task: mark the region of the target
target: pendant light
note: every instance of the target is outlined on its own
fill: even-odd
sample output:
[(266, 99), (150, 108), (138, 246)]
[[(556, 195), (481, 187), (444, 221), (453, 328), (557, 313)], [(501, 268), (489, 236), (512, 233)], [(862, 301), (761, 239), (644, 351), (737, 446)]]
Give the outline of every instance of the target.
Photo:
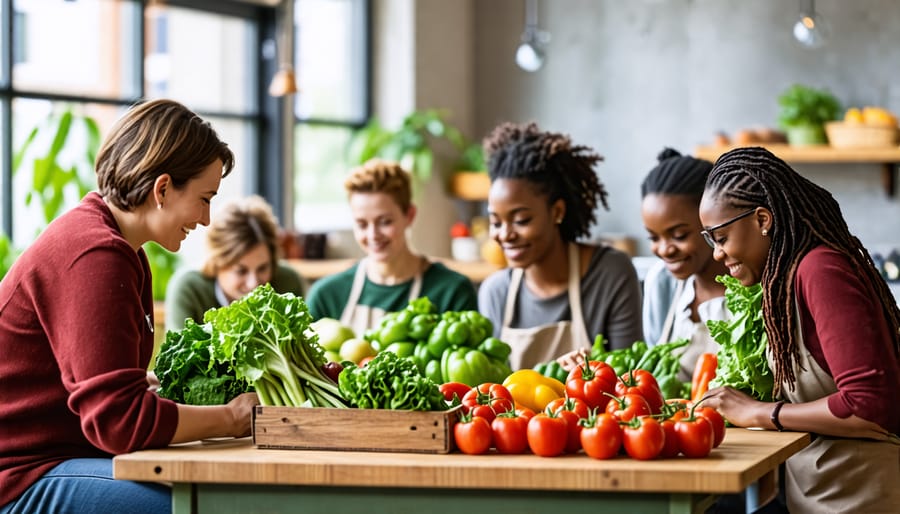
[(815, 11), (815, 0), (800, 0), (800, 18), (794, 25), (793, 30), (793, 34), (796, 40), (802, 45), (808, 48), (817, 48), (823, 46), (830, 35), (830, 28), (827, 22), (821, 14)]
[(294, 0), (283, 0), (283, 4), (280, 28), (276, 22), (277, 56), (280, 62), (279, 69), (274, 75), (269, 87), (269, 94), (274, 97), (280, 97), (296, 93), (298, 89), (292, 63), (293, 59), (292, 45), (294, 24), (293, 16), (293, 6)]
[(521, 38), (521, 43), (517, 49), (515, 59), (518, 66), (522, 69), (529, 72), (537, 72), (542, 66), (545, 59), (544, 47), (550, 39), (550, 34), (546, 32), (542, 31), (538, 28), (538, 11), (537, 0), (525, 0), (525, 26)]

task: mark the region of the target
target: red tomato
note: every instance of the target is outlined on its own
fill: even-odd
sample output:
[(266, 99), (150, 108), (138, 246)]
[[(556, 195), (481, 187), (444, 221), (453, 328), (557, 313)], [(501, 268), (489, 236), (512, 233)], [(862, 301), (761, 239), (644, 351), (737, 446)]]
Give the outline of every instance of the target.
[(462, 400), (463, 408), (474, 416), (483, 417), (490, 423), (495, 418), (498, 413), (514, 410), (514, 401), (508, 389), (501, 384), (491, 383), (483, 383), (473, 388), (465, 394)]
[(564, 397), (551, 401), (545, 408), (545, 412), (552, 412), (562, 417), (566, 420), (568, 428), (568, 433), (565, 451), (568, 453), (577, 453), (581, 448), (581, 444), (580, 433), (583, 427), (580, 423), (581, 418), (588, 418), (589, 410), (585, 402), (578, 398), (572, 398)]
[(515, 406), (515, 412), (518, 416), (526, 418), (526, 420), (530, 420), (535, 414), (533, 410), (527, 407), (521, 406)]
[(439, 389), (444, 396), (447, 402), (451, 402), (454, 400), (454, 396), (457, 397), (459, 402), (461, 402), (466, 393), (473, 388), (466, 384), (458, 382), (447, 382), (439, 386)]
[(666, 415), (670, 419), (674, 421), (686, 417), (691, 406), (690, 401), (685, 399), (669, 399), (665, 401), (662, 413)]
[(457, 221), (451, 226), (450, 233), (451, 238), (468, 237), (470, 236), (470, 232), (469, 228), (467, 224), (461, 221)]
[(621, 375), (620, 380), (616, 382), (615, 395), (621, 397), (627, 393), (641, 394), (646, 399), (652, 414), (656, 414), (660, 413), (664, 400), (663, 396), (656, 380), (650, 372), (641, 369), (633, 370)]
[(660, 421), (660, 424), (663, 428), (665, 435), (664, 445), (658, 456), (665, 458), (669, 458), (676, 457), (680, 451), (677, 436), (675, 432), (675, 421), (671, 418)]
[(657, 420), (650, 416), (642, 416), (633, 419), (631, 422), (625, 424), (623, 430), (623, 443), (627, 454), (633, 458), (640, 460), (648, 460), (656, 458), (661, 452), (665, 442), (665, 433), (663, 428)]
[(604, 406), (608, 402), (606, 394), (613, 395), (615, 390), (617, 378), (614, 369), (604, 362), (600, 361), (587, 361), (586, 363), (573, 369), (569, 374), (566, 380), (566, 394), (570, 397), (582, 399), (590, 409)]
[(365, 367), (370, 361), (374, 359), (374, 356), (368, 356), (363, 358), (357, 363), (358, 367)]
[(609, 414), (603, 413), (590, 418), (589, 416), (587, 425), (582, 430), (580, 434), (580, 440), (586, 454), (595, 459), (607, 459), (617, 455), (622, 445), (623, 435), (617, 419)]
[(714, 438), (712, 425), (706, 418), (698, 417), (688, 417), (675, 422), (674, 428), (677, 438), (680, 451), (686, 456), (690, 458), (702, 458), (708, 456), (713, 447), (713, 438)]
[(542, 412), (537, 414), (529, 420), (526, 433), (528, 444), (534, 454), (544, 457), (551, 457), (560, 455), (564, 451), (566, 444), (568, 427), (566, 421), (560, 417)]
[(517, 454), (522, 453), (528, 448), (528, 444), (526, 432), (528, 423), (530, 418), (523, 417), (512, 412), (500, 413), (491, 423), (492, 433), (494, 445), (498, 452), (504, 454)]
[(713, 448), (718, 447), (724, 439), (726, 431), (726, 427), (724, 418), (716, 409), (709, 407), (699, 407), (695, 409), (695, 416), (707, 419), (710, 423), (713, 429), (714, 438), (713, 443)]
[(638, 416), (643, 416), (651, 414), (651, 410), (645, 398), (641, 395), (632, 393), (628, 393), (621, 398), (615, 397), (611, 398), (606, 407), (606, 412), (612, 415), (621, 421), (625, 422), (629, 421)]
[(488, 421), (480, 417), (463, 416), (454, 426), (454, 437), (457, 447), (464, 453), (473, 455), (486, 453), (490, 449), (492, 438), (492, 428)]

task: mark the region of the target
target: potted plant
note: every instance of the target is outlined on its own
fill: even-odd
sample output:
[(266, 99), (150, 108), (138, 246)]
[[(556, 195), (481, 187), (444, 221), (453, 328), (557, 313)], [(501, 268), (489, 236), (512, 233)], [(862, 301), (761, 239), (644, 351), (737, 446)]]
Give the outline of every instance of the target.
[[(38, 123), (31, 131), (13, 157), (13, 174), (30, 173), (31, 188), (25, 196), (25, 205), (29, 206), (36, 201), (43, 213), (43, 224), (38, 227), (38, 233), (70, 206), (72, 201), (79, 200), (96, 186), (94, 163), (101, 141), (99, 125), (93, 117), (78, 112), (74, 106), (65, 104)], [(153, 298), (158, 301), (163, 300), (166, 286), (179, 262), (179, 257), (150, 241), (144, 246), (153, 276)], [(0, 234), (0, 279), (4, 276), (22, 250), (13, 246), (6, 234)]]
[(823, 144), (827, 142), (824, 127), (825, 122), (837, 119), (841, 111), (840, 103), (835, 96), (825, 89), (817, 89), (800, 84), (795, 84), (790, 87), (779, 96), (778, 101), (780, 108), (778, 119), (779, 123), (786, 133), (789, 145), (804, 145)]
[(349, 162), (353, 164), (361, 164), (372, 158), (378, 157), (397, 162), (416, 179), (423, 183), (431, 178), (434, 158), (433, 144), (440, 140), (448, 141), (456, 152), (462, 152), (467, 144), (460, 131), (446, 120), (447, 112), (436, 109), (415, 110), (406, 116), (397, 129), (392, 130), (382, 125), (379, 119), (373, 117), (368, 124), (354, 133), (349, 146)]
[(462, 152), (454, 173), (450, 179), (450, 190), (453, 195), (461, 199), (479, 201), (486, 200), (490, 186), (490, 180), (487, 173), (483, 146), (479, 143), (470, 143)]

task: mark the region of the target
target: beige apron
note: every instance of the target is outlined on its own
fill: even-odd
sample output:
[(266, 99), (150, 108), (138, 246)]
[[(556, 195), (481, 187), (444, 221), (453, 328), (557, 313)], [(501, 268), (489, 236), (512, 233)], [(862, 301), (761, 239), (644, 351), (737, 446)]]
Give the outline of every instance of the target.
[[(703, 321), (693, 322), (693, 328), (689, 344), (682, 350), (679, 356), (680, 367), (677, 378), (682, 381), (691, 381), (696, 363), (703, 353), (718, 353), (719, 346), (710, 335), (707, 326)], [(675, 316), (679, 307), (686, 280), (679, 280), (666, 318), (658, 344), (663, 344), (671, 342)]]
[(560, 321), (552, 324), (528, 328), (513, 328), (509, 326), (514, 315), (517, 295), (520, 288), (524, 272), (522, 268), (513, 269), (509, 288), (507, 294), (500, 339), (510, 345), (512, 350), (509, 360), (511, 369), (515, 370), (533, 368), (536, 364), (553, 360), (566, 353), (583, 348), (590, 348), (591, 344), (584, 322), (581, 303), (579, 250), (576, 244), (570, 243), (568, 249), (569, 274), (568, 279), (568, 295), (572, 321)]
[[(815, 435), (810, 445), (786, 461), (785, 491), (788, 509), (792, 514), (857, 513), (900, 513), (900, 445), (886, 442)], [(837, 392), (835, 382), (818, 364), (803, 343), (799, 309), (797, 315), (800, 355), (793, 365), (796, 382), (793, 392), (785, 383), (783, 387), (783, 397), (794, 404), (813, 401)], [(767, 353), (772, 368), (771, 355)]]
[[(358, 264), (347, 302), (340, 319), (341, 324), (350, 327), (358, 337), (362, 337), (365, 331), (376, 326), (379, 321), (386, 313), (383, 309), (357, 304), (360, 297), (366, 281), (367, 259), (363, 257)], [(414, 277), (410, 291), (409, 302), (419, 297), (422, 286), (422, 269)]]

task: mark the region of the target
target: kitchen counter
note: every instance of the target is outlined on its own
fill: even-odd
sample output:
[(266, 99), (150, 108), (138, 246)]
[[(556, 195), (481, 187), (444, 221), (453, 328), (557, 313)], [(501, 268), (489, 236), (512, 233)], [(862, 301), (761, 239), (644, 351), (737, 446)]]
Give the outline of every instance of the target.
[(420, 512), (436, 513), (489, 512), (493, 514), (531, 512), (596, 513), (602, 508), (611, 511), (683, 513), (702, 512), (718, 494), (743, 492), (766, 499), (774, 490), (779, 464), (810, 443), (808, 433), (760, 431), (730, 428), (722, 445), (704, 459), (680, 458), (639, 461), (625, 457), (602, 461), (592, 459), (583, 454), (546, 458), (530, 455), (489, 455), (388, 453), (258, 449), (253, 446), (250, 438), (217, 440), (136, 452), (115, 457), (113, 463), (115, 479), (173, 482), (173, 514), (196, 513), (282, 512), (379, 513)]

